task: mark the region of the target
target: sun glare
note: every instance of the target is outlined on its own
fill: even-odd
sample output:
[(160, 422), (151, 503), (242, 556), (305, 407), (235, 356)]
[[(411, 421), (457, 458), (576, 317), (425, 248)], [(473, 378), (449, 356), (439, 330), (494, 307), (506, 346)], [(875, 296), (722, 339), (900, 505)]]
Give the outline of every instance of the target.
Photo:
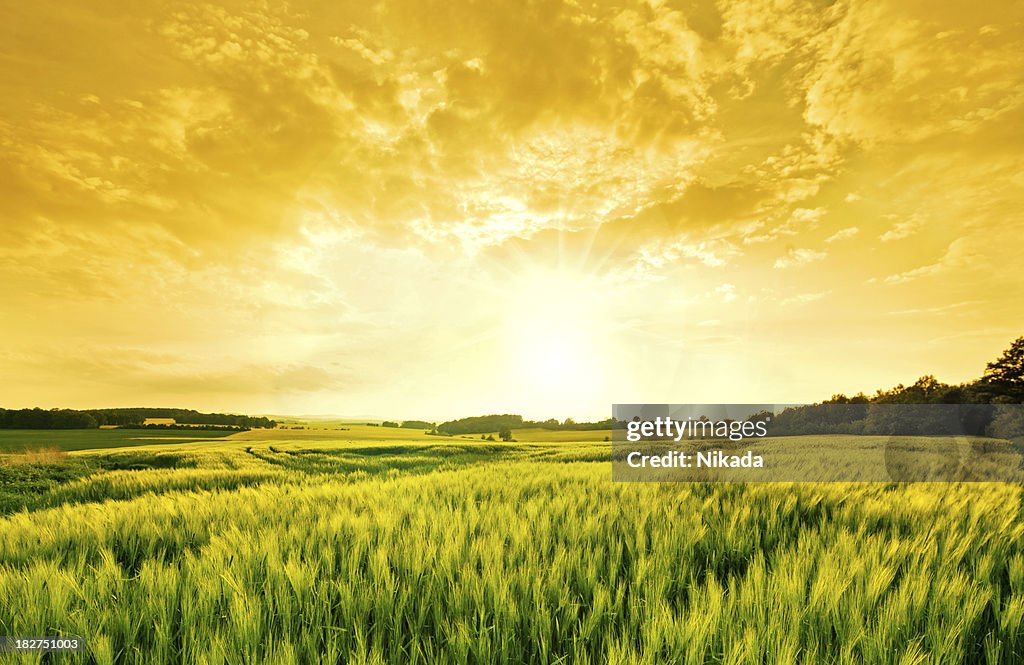
[(522, 385), (533, 391), (541, 390), (547, 398), (556, 393), (564, 398), (574, 394), (581, 396), (593, 392), (601, 382), (602, 339), (604, 314), (599, 285), (586, 276), (553, 271), (541, 271), (530, 275), (514, 284), (508, 292), (507, 314), (512, 320), (505, 323), (506, 347), (512, 371)]

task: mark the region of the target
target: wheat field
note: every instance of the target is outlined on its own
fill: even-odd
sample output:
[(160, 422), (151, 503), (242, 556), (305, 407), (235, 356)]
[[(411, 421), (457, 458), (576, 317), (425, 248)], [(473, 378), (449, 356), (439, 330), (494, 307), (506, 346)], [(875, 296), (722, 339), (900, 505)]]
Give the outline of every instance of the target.
[[(72, 634), (87, 638), (87, 653), (60, 662), (119, 663), (725, 663), (1015, 663), (1024, 660), (1024, 546), (1020, 486), (1004, 484), (624, 484), (611, 482), (608, 443), (501, 443), (454, 439), (357, 441), (320, 431), (233, 436), (217, 441), (74, 453), (4, 460), (7, 471), (39, 476), (0, 520), (0, 635)], [(48, 656), (7, 654), (10, 662), (51, 662)]]

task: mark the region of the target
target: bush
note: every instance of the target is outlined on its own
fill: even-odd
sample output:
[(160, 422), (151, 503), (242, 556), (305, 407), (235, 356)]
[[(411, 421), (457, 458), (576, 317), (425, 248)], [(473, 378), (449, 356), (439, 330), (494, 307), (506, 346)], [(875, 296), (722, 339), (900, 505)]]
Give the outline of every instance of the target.
[(992, 437), (1012, 440), (1024, 439), (1024, 406), (1013, 404), (1002, 404), (997, 406), (995, 416), (989, 427), (989, 433)]

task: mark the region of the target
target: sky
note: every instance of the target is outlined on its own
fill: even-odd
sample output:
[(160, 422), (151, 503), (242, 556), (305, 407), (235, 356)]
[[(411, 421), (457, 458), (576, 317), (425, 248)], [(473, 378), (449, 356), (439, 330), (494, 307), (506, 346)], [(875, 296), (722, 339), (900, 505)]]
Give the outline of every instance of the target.
[(6, 2), (0, 47), (0, 407), (165, 406), (278, 414), (329, 414), (437, 420), (497, 411), (537, 418), (606, 418), (613, 403), (798, 403), (908, 383), (927, 373), (949, 383), (973, 379), (1024, 330), (1024, 131), (1024, 3), (1004, 1), (737, 1), (649, 2), (405, 0), (390, 2)]

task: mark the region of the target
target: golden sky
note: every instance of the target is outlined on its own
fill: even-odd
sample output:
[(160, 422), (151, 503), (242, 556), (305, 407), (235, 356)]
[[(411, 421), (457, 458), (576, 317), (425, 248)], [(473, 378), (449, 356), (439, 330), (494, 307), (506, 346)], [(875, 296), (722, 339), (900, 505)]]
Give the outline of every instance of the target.
[(1024, 3), (963, 1), (509, 2), (434, 1), (247, 3), (89, 2), (6, 3), (0, 40), (0, 407), (174, 406), (267, 413), (368, 415), (438, 419), (497, 411), (540, 417), (605, 418), (613, 402), (800, 402), (905, 383), (929, 372), (950, 383), (973, 378), (1024, 329), (1024, 189)]

